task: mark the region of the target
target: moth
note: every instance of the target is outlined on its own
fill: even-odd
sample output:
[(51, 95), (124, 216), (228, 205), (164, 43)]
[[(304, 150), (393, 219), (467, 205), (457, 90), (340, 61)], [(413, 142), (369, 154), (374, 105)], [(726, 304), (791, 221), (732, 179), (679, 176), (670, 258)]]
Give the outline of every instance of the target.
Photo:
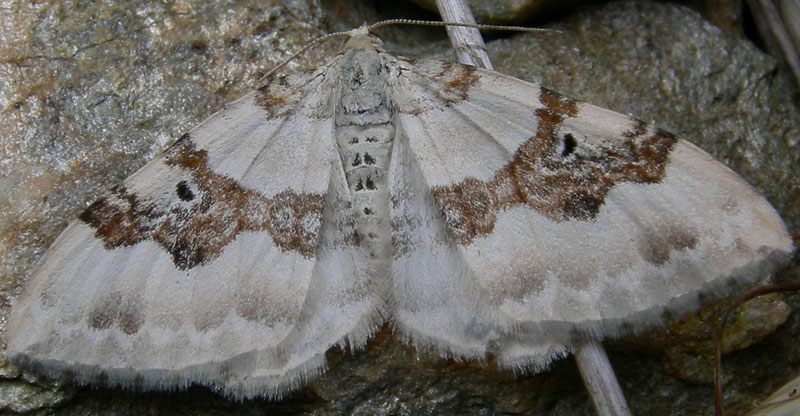
[(705, 297), (722, 295), (780, 266), (794, 250), (784, 224), (770, 204), (736, 174), (693, 145), (651, 125), (498, 73), (453, 63), (397, 58), (383, 50), (380, 41), (362, 28), (353, 31), (343, 54), (312, 72), (275, 76), (268, 84), (213, 115), (87, 209), (57, 239), (35, 269), (23, 294), (17, 298), (7, 326), (7, 355), (16, 362), (50, 376), (138, 389), (172, 389), (200, 383), (236, 400), (259, 396), (278, 398), (323, 372), (326, 351), (335, 345), (359, 348), (386, 322), (414, 346), (463, 360), (494, 356), (500, 367), (539, 370), (582, 339), (617, 336), (656, 325), (665, 314), (689, 312)]

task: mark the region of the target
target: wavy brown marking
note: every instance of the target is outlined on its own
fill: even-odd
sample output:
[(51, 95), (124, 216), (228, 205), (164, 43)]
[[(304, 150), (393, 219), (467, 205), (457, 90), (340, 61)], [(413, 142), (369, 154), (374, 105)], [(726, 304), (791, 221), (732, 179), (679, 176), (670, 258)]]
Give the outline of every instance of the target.
[(128, 335), (136, 334), (145, 322), (145, 314), (142, 305), (143, 302), (138, 294), (131, 297), (126, 297), (120, 292), (115, 291), (102, 296), (99, 300), (91, 309), (87, 317), (87, 323), (90, 328), (101, 330), (110, 328), (115, 324), (119, 330)]
[(579, 102), (543, 88), (539, 99), (545, 106), (535, 111), (539, 127), (535, 135), (521, 145), (510, 163), (498, 171), (490, 181), (467, 178), (457, 184), (432, 188), (432, 192), (437, 205), (443, 212), (448, 227), (464, 246), (470, 243), (475, 237), (489, 234), (493, 231), (498, 211), (523, 203), (550, 219), (559, 222), (574, 220), (589, 221), (597, 215), (609, 190), (618, 183), (629, 182), (644, 184), (659, 183), (663, 177), (670, 153), (677, 140), (672, 134), (656, 129), (648, 130), (646, 124), (638, 121), (632, 130), (623, 132), (617, 141), (594, 141), (591, 147), (581, 146), (571, 134), (559, 135), (559, 128), (566, 118), (576, 117)]
[(171, 255), (176, 268), (186, 270), (209, 263), (218, 257), (229, 243), (240, 233), (246, 231), (265, 231), (270, 234), (276, 246), (285, 251), (294, 251), (307, 258), (314, 257), (318, 244), (324, 196), (319, 194), (299, 194), (286, 190), (269, 199), (240, 186), (231, 178), (215, 173), (208, 168), (206, 150), (197, 150), (188, 135), (184, 135), (164, 155), (165, 164), (182, 169), (187, 175), (174, 185), (174, 196), (166, 203), (142, 198), (122, 186), (115, 187), (109, 195), (92, 204), (79, 218), (96, 230), (95, 236), (103, 241), (105, 248), (109, 250), (124, 246), (131, 246), (146, 240), (153, 240)]
[(663, 225), (645, 234), (647, 238), (642, 239), (639, 243), (638, 249), (643, 258), (649, 262), (656, 265), (661, 265), (669, 261), (671, 252), (695, 248), (698, 242), (698, 238), (690, 229), (666, 225)]
[[(435, 94), (444, 104), (451, 105), (456, 104), (467, 99), (469, 90), (474, 85), (480, 80), (479, 76), (475, 72), (476, 67), (453, 63), (422, 61), (425, 65), (416, 65), (416, 60), (408, 61), (414, 66), (416, 74), (424, 78), (431, 86), (430, 91)], [(412, 111), (406, 111), (410, 114), (416, 114)]]
[(258, 89), (255, 100), (258, 106), (265, 110), (269, 119), (283, 118), (289, 115), (298, 105), (302, 97), (301, 90), (306, 82), (296, 82), (299, 80), (308, 81), (308, 75), (304, 74), (300, 76), (293, 76), (287, 75), (279, 76), (262, 87)]
[(437, 79), (444, 80), (443, 89), (439, 92), (441, 97), (450, 104), (455, 104), (467, 99), (469, 89), (479, 80), (478, 76), (474, 73), (475, 67), (464, 65), (451, 64), (442, 70), (437, 76)]

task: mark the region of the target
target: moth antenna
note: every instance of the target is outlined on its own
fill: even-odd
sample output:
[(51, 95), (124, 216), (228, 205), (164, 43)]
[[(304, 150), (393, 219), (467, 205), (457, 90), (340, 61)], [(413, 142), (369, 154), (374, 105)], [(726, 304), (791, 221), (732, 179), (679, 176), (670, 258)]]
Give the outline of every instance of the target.
[[(406, 25), (429, 26), (439, 27), (456, 26), (470, 27), (488, 30), (500, 30), (526, 32), (561, 32), (556, 29), (538, 28), (534, 28), (519, 26), (513, 26), (451, 22), (432, 21), (409, 19), (390, 19), (374, 23), (366, 27), (367, 32), (371, 32), (375, 29), (391, 25)], [(272, 75), (298, 56), (317, 44), (334, 37), (352, 35), (353, 31), (349, 31), (335, 32), (318, 37), (312, 40), (272, 69), (259, 79), (258, 84), (261, 84)]]
[(258, 84), (261, 84), (267, 80), (272, 75), (298, 56), (314, 46), (328, 39), (339, 36), (350, 35), (352, 31), (345, 31), (341, 32), (335, 32), (320, 36), (310, 41), (276, 66), (259, 79)]
[(384, 26), (405, 24), (406, 25), (429, 26), (441, 27), (452, 26), (458, 26), (489, 30), (501, 30), (527, 32), (561, 32), (557, 29), (537, 28), (518, 26), (495, 25), (475, 23), (453, 22), (432, 21), (409, 19), (390, 19), (381, 21), (368, 26), (367, 29), (370, 31)]
[[(371, 32), (375, 29), (391, 25), (404, 25), (431, 26), (437, 27), (456, 26), (470, 27), (488, 30), (501, 30), (525, 32), (561, 32), (556, 29), (534, 28), (519, 26), (512, 26), (450, 22), (432, 21), (409, 19), (390, 19), (374, 23), (366, 27), (366, 31)], [(332, 33), (317, 37), (306, 44), (260, 78), (257, 84), (261, 84), (295, 58), (312, 47), (331, 38), (341, 36), (352, 36), (353, 30)]]

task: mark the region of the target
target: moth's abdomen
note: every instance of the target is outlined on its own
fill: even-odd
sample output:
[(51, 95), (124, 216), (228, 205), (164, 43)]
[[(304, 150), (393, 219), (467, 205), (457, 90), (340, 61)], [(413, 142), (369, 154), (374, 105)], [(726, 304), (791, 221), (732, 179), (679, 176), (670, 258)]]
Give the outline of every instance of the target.
[(387, 274), (392, 251), (387, 178), (395, 131), (392, 121), (392, 109), (386, 94), (386, 75), (380, 63), (380, 58), (374, 49), (353, 49), (344, 56), (342, 64), (341, 93), (335, 116), (337, 144), (356, 216), (356, 239), (371, 269), (381, 275)]
[(357, 240), (367, 259), (381, 263), (391, 258), (391, 241), (389, 223), (389, 212), (387, 184), (387, 175), (392, 147), (394, 129), (391, 123), (361, 126), (357, 125), (337, 126), (337, 140), (342, 161), (357, 220), (356, 231), (358, 236)]

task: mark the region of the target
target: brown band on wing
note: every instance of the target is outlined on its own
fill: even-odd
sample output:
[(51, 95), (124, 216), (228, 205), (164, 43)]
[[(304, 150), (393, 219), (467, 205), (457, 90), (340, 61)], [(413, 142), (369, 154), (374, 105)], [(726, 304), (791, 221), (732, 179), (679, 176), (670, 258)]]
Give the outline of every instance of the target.
[(553, 221), (592, 220), (597, 215), (609, 190), (618, 183), (627, 182), (646, 184), (659, 183), (663, 177), (670, 153), (677, 140), (672, 134), (656, 129), (650, 129), (642, 122), (638, 122), (632, 130), (621, 134), (620, 141), (592, 141), (593, 149), (581, 148), (575, 137), (568, 133), (561, 133), (559, 128), (565, 120), (578, 114), (578, 102), (543, 88), (539, 98), (545, 107), (535, 110), (538, 121), (537, 133), (519, 147), (511, 162), (497, 172), (490, 181), (467, 178), (456, 184), (431, 189), (437, 205), (442, 211), (448, 227), (463, 245), (470, 244), (475, 237), (489, 234), (493, 231), (498, 212), (519, 204), (524, 204)]
[(95, 235), (102, 240), (106, 249), (133, 245), (146, 240), (153, 240), (170, 253), (177, 269), (186, 270), (209, 263), (218, 257), (239, 233), (247, 231), (265, 231), (270, 234), (276, 246), (285, 251), (294, 251), (306, 258), (314, 257), (319, 241), (319, 233), (325, 196), (318, 194), (300, 194), (287, 190), (267, 199), (254, 191), (242, 187), (233, 179), (216, 173), (208, 168), (206, 150), (197, 150), (188, 135), (184, 135), (164, 154), (165, 164), (183, 169), (187, 172), (187, 179), (175, 183), (175, 195), (166, 203), (144, 199), (122, 186), (113, 187), (111, 194), (97, 201), (78, 217), (96, 230)]

